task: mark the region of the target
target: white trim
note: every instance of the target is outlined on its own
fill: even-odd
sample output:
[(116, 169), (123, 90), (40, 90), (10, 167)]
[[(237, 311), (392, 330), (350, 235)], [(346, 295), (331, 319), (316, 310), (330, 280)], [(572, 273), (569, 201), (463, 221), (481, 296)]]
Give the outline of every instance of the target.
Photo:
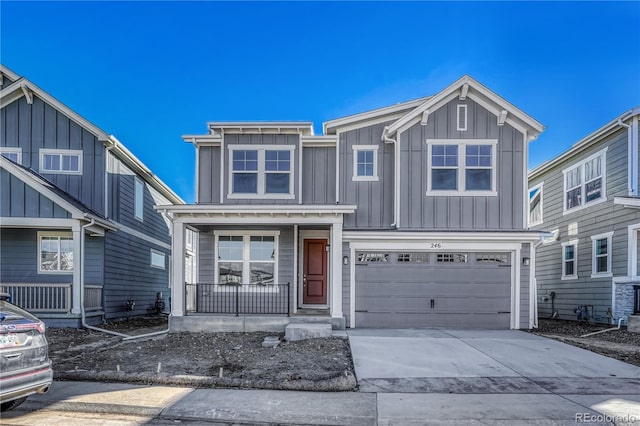
[(118, 230), (131, 235), (138, 238), (166, 249), (171, 251), (171, 245), (149, 236), (141, 232), (127, 226), (118, 223)]
[[(224, 159), (225, 145), (224, 138), (221, 138), (220, 149), (220, 175), (219, 179), (220, 183), (219, 182), (220, 188), (220, 205), (223, 205), (225, 197), (224, 194), (225, 167), (224, 166), (225, 162)], [(196, 178), (199, 179), (200, 175)], [(228, 167), (231, 168), (231, 165)]]
[[(301, 281), (299, 274), (300, 266), (299, 268), (300, 260), (299, 255), (300, 251), (299, 234), (299, 225), (294, 223), (293, 230), (293, 239), (294, 243), (293, 252), (293, 256), (294, 260), (293, 265), (293, 270), (294, 282), (291, 284), (293, 288), (293, 300), (296, 301), (298, 300), (298, 287)], [(292, 312), (295, 314), (297, 311), (298, 303), (293, 303)]]
[[(228, 146), (229, 165), (228, 178), (228, 186), (227, 199), (295, 199), (295, 194), (294, 188), (295, 172), (296, 168), (294, 158), (295, 145), (257, 145), (233, 144)], [(233, 152), (237, 150), (257, 151), (257, 161), (258, 169), (255, 173), (257, 174), (257, 191), (255, 194), (251, 193), (233, 193)], [(266, 160), (266, 151), (290, 151), (289, 178), (289, 193), (266, 193), (266, 176), (269, 172), (265, 170)]]
[[(497, 147), (498, 141), (495, 139), (427, 139), (427, 187), (426, 196), (497, 196), (497, 178), (498, 170)], [(465, 190), (466, 160), (466, 147), (469, 145), (490, 145), (492, 149), (492, 163), (491, 168), (492, 174), (491, 179), (492, 190)], [(432, 164), (432, 149), (434, 145), (456, 145), (458, 148), (458, 164), (455, 168), (457, 171), (457, 190), (437, 190), (432, 189), (433, 178), (431, 178)], [(436, 168), (447, 168), (452, 169), (455, 167), (449, 166), (439, 166)], [(481, 169), (489, 169), (486, 167), (477, 167)]]
[[(200, 147), (196, 145), (195, 160), (195, 199), (197, 204), (199, 201), (199, 189), (200, 183), (199, 185), (200, 167), (200, 158), (199, 160), (200, 152)], [(222, 198), (222, 191), (220, 194), (220, 198)], [(212, 185), (213, 187), (213, 183), (212, 181)]]
[(330, 232), (330, 244), (329, 261), (328, 294), (327, 296), (330, 303), (331, 318), (343, 318), (343, 294), (342, 290), (343, 286), (342, 269), (343, 235), (342, 220), (341, 222), (332, 224)]
[(178, 317), (184, 316), (186, 311), (186, 287), (185, 285), (184, 256), (177, 254), (184, 253), (185, 247), (185, 225), (181, 223), (172, 222), (172, 244), (170, 248), (172, 254), (171, 259), (172, 263), (170, 285), (172, 298), (171, 309), (171, 316)]
[(301, 135), (300, 138), (301, 142), (304, 147), (336, 147), (337, 139), (336, 135)]
[(145, 184), (143, 180), (136, 175), (134, 178), (134, 218), (142, 223), (144, 220), (144, 196)]
[[(302, 193), (303, 187), (303, 183), (302, 172), (297, 172), (298, 180), (298, 204), (302, 204), (303, 200)], [(303, 144), (302, 139), (303, 138), (299, 137), (298, 167), (294, 168), (297, 170), (302, 170), (303, 158)], [(290, 169), (293, 168), (290, 163)], [(290, 179), (292, 178), (290, 174)], [(290, 172), (291, 174), (291, 169)]]
[(401, 227), (401, 174), (400, 170), (401, 162), (401, 151), (400, 146), (402, 134), (400, 132), (397, 136), (396, 142), (394, 144), (394, 149), (395, 153), (394, 158), (395, 163), (394, 172), (395, 181), (394, 196), (394, 220), (393, 224), (397, 230)]
[(72, 238), (72, 245), (75, 241), (75, 237), (74, 232), (66, 231), (37, 231), (37, 250), (38, 248), (37, 256), (38, 274), (48, 274), (59, 275), (61, 274), (72, 275), (77, 268), (78, 270), (79, 252), (75, 250), (75, 243), (72, 249), (72, 269), (68, 270), (42, 270), (42, 241), (43, 237), (58, 237), (58, 253), (60, 253), (60, 238)]
[(627, 268), (627, 276), (634, 277), (638, 275), (638, 249), (637, 251), (638, 243), (638, 232), (640, 232), (640, 223), (628, 225), (628, 238), (627, 245), (628, 243)]
[[(575, 239), (570, 241), (564, 242), (561, 245), (561, 280), (574, 280), (578, 278), (578, 245), (579, 239)], [(574, 256), (573, 260), (574, 264), (574, 274), (570, 275), (566, 275), (565, 272), (566, 271), (565, 266), (566, 261), (565, 258), (565, 247), (569, 246), (574, 246)]]
[(511, 282), (512, 286), (511, 287), (512, 301), (513, 303), (511, 311), (512, 312), (511, 317), (513, 323), (511, 329), (520, 329), (521, 297), (521, 291), (520, 280), (521, 276), (520, 272), (521, 246), (511, 252), (511, 264), (512, 266), (511, 270), (512, 274)]
[(339, 205), (340, 199), (340, 147), (341, 149), (340, 139), (341, 133), (337, 132), (336, 136), (335, 159), (336, 170), (335, 181), (335, 203)]
[[(250, 284), (250, 267), (251, 263), (250, 250), (250, 237), (254, 236), (267, 237), (274, 237), (274, 248), (275, 250), (273, 262), (274, 266), (274, 284), (279, 284), (279, 255), (280, 249), (279, 244), (280, 230), (214, 230), (214, 253), (219, 253), (219, 237), (234, 236), (242, 236), (243, 251), (242, 266), (243, 264), (242, 276), (242, 280), (241, 284)], [(214, 255), (214, 285), (219, 284), (219, 260), (217, 255)], [(265, 261), (257, 261), (255, 262), (272, 263)]]
[(614, 197), (614, 204), (618, 205), (622, 205), (626, 208), (640, 208), (640, 198), (632, 197)]
[[(530, 232), (472, 232), (415, 232), (393, 231), (345, 231), (343, 234), (343, 240), (352, 242), (363, 241), (382, 242), (383, 244), (387, 241), (405, 242), (424, 241), (422, 242), (437, 241), (442, 241), (483, 242), (493, 243), (508, 242), (516, 242), (520, 243), (525, 242), (538, 241), (542, 236), (546, 236), (549, 233), (541, 231), (539, 232), (534, 231)], [(429, 247), (423, 247), (424, 250)]]
[[(166, 268), (166, 253), (150, 248), (150, 267), (158, 269), (165, 270)], [(162, 258), (162, 267), (158, 264), (154, 264), (154, 255), (163, 257)]]
[(639, 135), (640, 131), (639, 126), (639, 119), (637, 115), (633, 117), (631, 128), (631, 138), (630, 142), (631, 146), (631, 156), (630, 160), (632, 164), (629, 183), (630, 195), (635, 196), (639, 196), (639, 187), (638, 189), (639, 181), (639, 162), (640, 158), (639, 156), (640, 146)]
[[(612, 238), (614, 231), (609, 232), (597, 235), (591, 236), (592, 246), (592, 271), (591, 278), (609, 278), (613, 276), (612, 271)], [(607, 239), (607, 251), (606, 255), (607, 259), (607, 271), (603, 272), (596, 272), (597, 261), (596, 248), (596, 241), (603, 239)]]
[(17, 159), (16, 163), (21, 164), (22, 164), (22, 148), (20, 147), (0, 147), (0, 155), (7, 154), (16, 154)]
[(18, 227), (19, 228), (68, 228), (70, 229), (78, 223), (76, 219), (48, 218), (39, 218), (17, 217), (0, 217), (0, 224), (2, 228)]
[[(465, 104), (459, 104), (457, 105), (457, 109), (456, 130), (459, 131), (467, 131), (468, 125), (467, 105)], [(461, 124), (461, 117), (463, 120), (463, 126), (459, 125)], [(467, 87), (468, 89), (468, 85), (464, 85)], [(463, 115), (462, 117), (461, 115), (461, 111)], [(462, 99), (462, 94), (460, 96)], [(465, 97), (466, 99), (466, 95), (465, 93)]]
[[(379, 145), (352, 145), (353, 167), (353, 172), (352, 181), (379, 181), (378, 172), (378, 155)], [(365, 175), (362, 176), (358, 175), (358, 153), (361, 151), (373, 151), (373, 173), (371, 176)]]
[[(573, 163), (571, 166), (562, 170), (563, 178), (563, 190), (562, 195), (563, 215), (569, 214), (600, 203), (607, 201), (606, 188), (607, 184), (606, 173), (607, 169), (606, 164), (606, 153), (609, 147), (605, 147), (597, 152), (585, 158)], [(586, 191), (585, 170), (585, 164), (590, 161), (602, 156), (601, 163), (601, 174), (600, 178), (602, 179), (601, 188), (601, 196), (597, 199), (586, 203)], [(580, 169), (580, 178), (581, 198), (580, 205), (569, 209), (567, 207), (567, 201), (566, 197), (568, 190), (572, 190), (578, 188), (578, 186), (570, 188), (567, 188), (567, 174), (579, 167)]]
[[(55, 174), (78, 175), (82, 175), (83, 171), (83, 150), (57, 149), (49, 149), (41, 148), (39, 151), (39, 172), (45, 174)], [(61, 169), (62, 167), (62, 156), (76, 156), (78, 160), (78, 170), (46, 169), (44, 161), (45, 155), (58, 155)]]
[[(522, 170), (524, 171), (528, 170), (528, 165), (529, 145), (527, 142), (528, 133), (525, 129), (522, 142), (523, 146)], [(523, 197), (523, 218), (522, 227), (527, 230), (530, 226), (528, 222), (529, 216), (529, 209), (528, 211), (529, 202), (528, 197)], [(529, 183), (525, 172), (521, 173), (522, 179), (522, 184), (523, 194), (528, 194), (528, 185)]]
[[(544, 182), (540, 182), (540, 183), (531, 187), (527, 189), (528, 200), (527, 207), (528, 205), (527, 212), (528, 210), (527, 219), (528, 227), (539, 225), (544, 222), (543, 209), (543, 200)], [(540, 199), (539, 207), (540, 209), (540, 219), (535, 222), (531, 222), (531, 202), (530, 193), (536, 189), (540, 190), (538, 192)]]
[(237, 122), (207, 122), (207, 128), (215, 135), (216, 133), (235, 134), (290, 134), (313, 135), (313, 122), (285, 122), (249, 121), (245, 122), (239, 121)]

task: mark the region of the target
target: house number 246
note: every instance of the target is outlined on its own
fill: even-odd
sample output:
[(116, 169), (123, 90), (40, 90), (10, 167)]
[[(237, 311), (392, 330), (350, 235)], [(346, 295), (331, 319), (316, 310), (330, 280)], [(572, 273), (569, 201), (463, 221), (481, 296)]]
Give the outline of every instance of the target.
[(438, 249), (442, 248), (442, 243), (438, 242), (434, 242), (430, 243), (430, 248), (433, 249)]

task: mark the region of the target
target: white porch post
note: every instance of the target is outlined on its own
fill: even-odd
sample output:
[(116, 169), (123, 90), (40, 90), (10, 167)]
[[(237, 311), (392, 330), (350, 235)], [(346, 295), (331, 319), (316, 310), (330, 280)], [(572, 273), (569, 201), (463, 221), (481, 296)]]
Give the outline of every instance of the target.
[(339, 215), (339, 221), (332, 224), (331, 231), (331, 257), (330, 270), (331, 276), (330, 280), (331, 286), (331, 316), (335, 318), (343, 318), (342, 301), (342, 228), (342, 215)]
[(186, 292), (185, 281), (184, 261), (185, 253), (185, 224), (173, 221), (172, 244), (172, 252), (173, 268), (171, 272), (171, 295), (172, 299), (171, 310), (171, 315), (178, 317), (184, 316), (185, 310), (185, 290)]
[(73, 256), (72, 301), (71, 314), (81, 314), (81, 272), (84, 255), (81, 251), (82, 244), (81, 243), (81, 238), (83, 238), (81, 227), (79, 223), (74, 223), (72, 228), (73, 240)]

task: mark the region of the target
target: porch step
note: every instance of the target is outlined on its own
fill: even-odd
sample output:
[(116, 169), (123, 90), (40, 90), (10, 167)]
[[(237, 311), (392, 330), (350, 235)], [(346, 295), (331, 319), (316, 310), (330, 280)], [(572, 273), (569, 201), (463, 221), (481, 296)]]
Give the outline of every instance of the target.
[(319, 338), (332, 337), (332, 329), (331, 324), (325, 323), (323, 324), (319, 323), (293, 323), (285, 326), (285, 339), (288, 341), (295, 341)]

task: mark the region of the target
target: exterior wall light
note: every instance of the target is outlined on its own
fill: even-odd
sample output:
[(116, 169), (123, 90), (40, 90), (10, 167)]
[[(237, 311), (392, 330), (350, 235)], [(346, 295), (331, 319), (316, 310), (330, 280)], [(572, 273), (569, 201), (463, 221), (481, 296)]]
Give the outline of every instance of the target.
[(530, 258), (528, 257), (523, 257), (522, 260), (522, 264), (525, 266), (529, 266), (530, 264)]
[(347, 256), (343, 256), (343, 265), (348, 265), (349, 263), (349, 257)]

